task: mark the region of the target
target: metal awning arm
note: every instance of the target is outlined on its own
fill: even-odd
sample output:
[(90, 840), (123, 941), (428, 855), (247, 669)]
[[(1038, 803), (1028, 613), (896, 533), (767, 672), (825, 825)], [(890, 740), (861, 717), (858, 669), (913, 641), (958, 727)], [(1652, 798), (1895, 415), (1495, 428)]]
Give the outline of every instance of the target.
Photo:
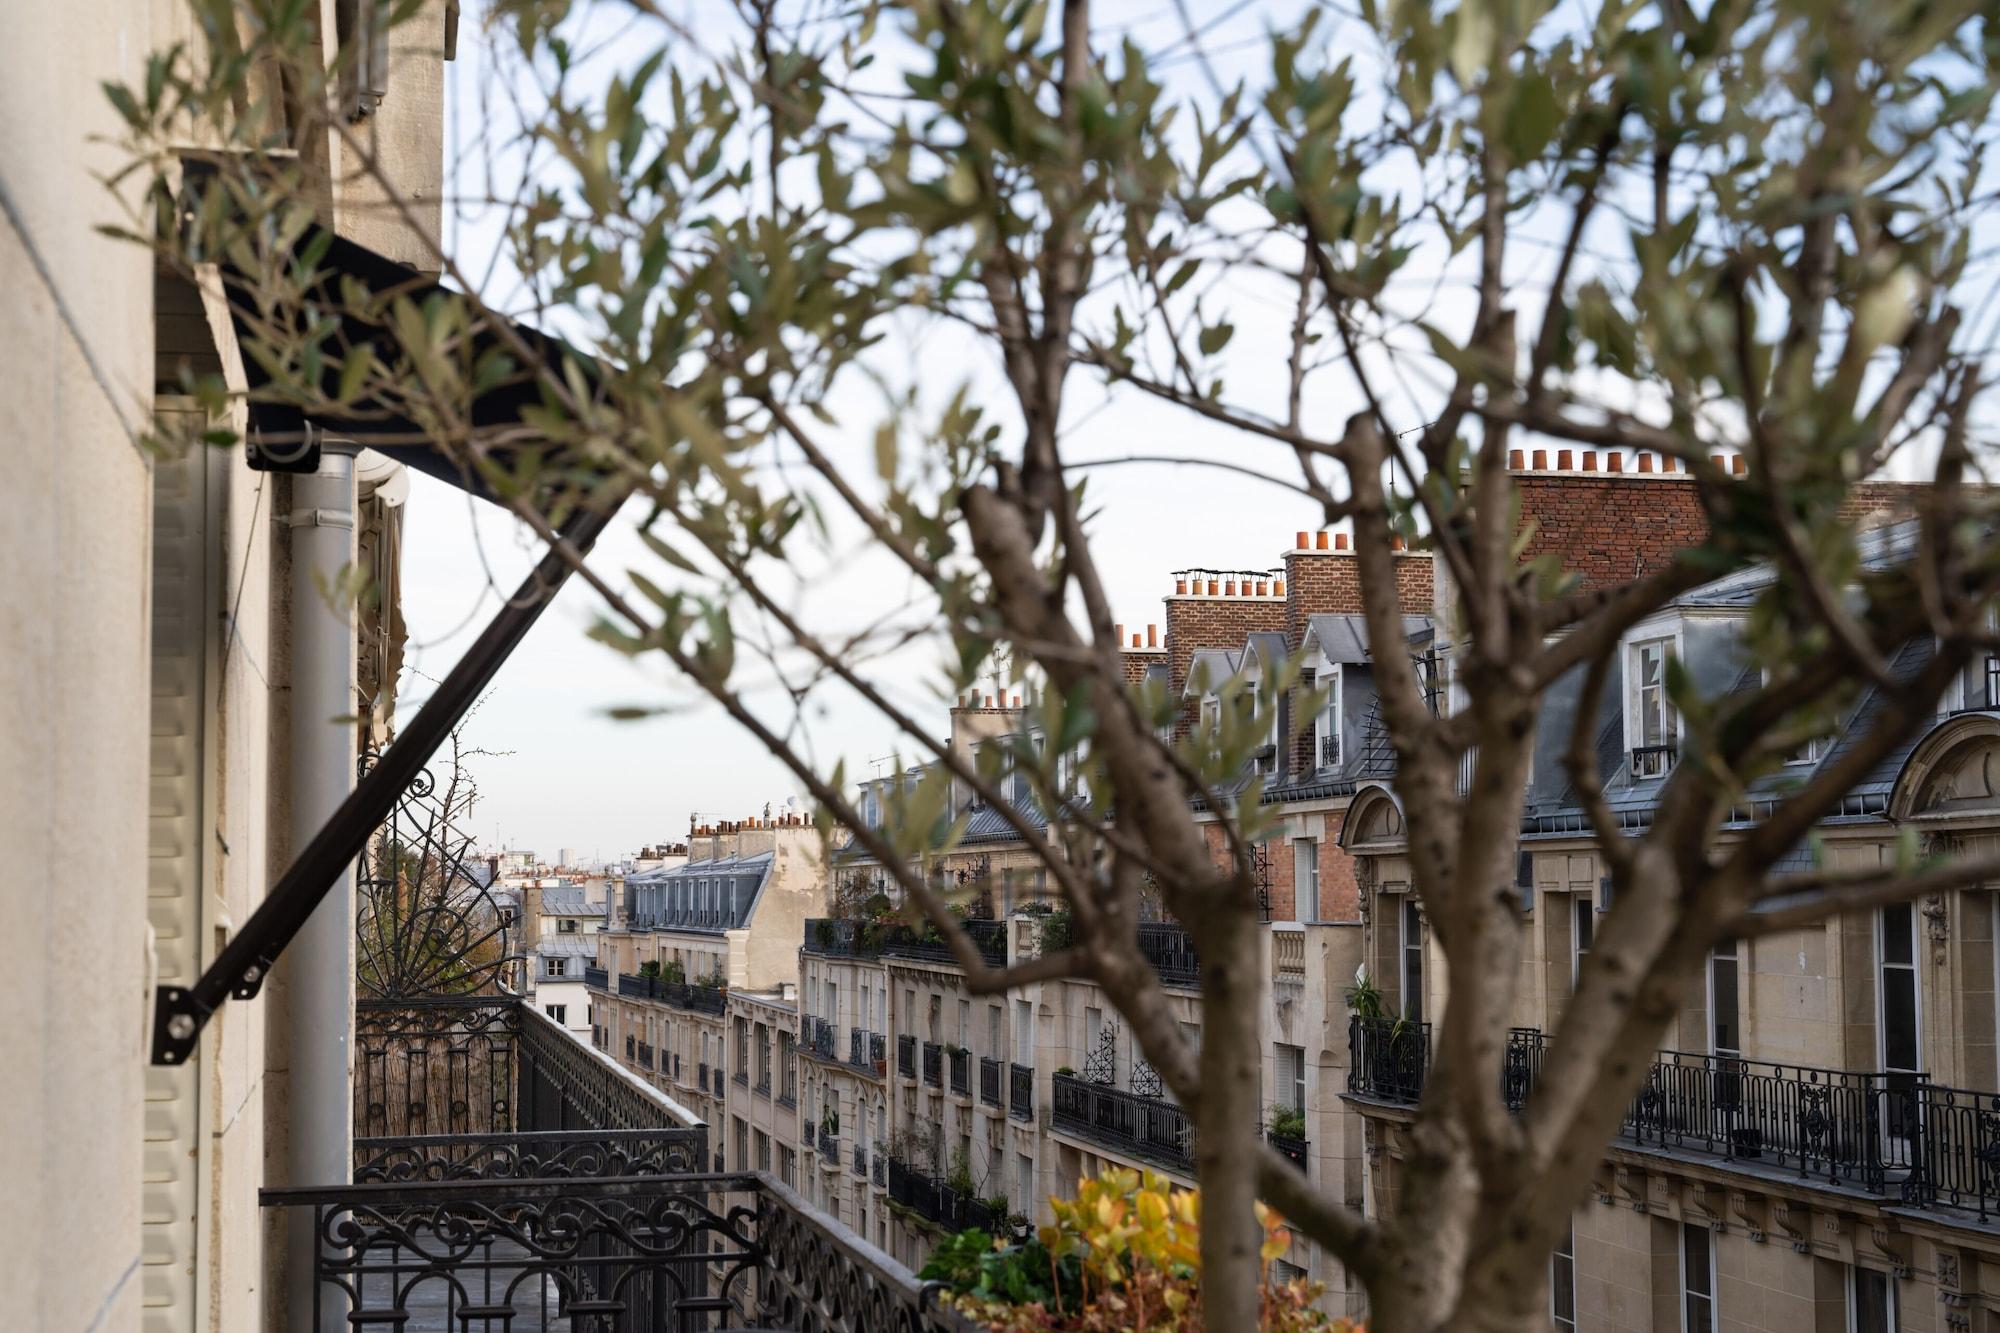
[[(561, 551), (551, 549), (427, 701), (287, 869), (243, 926), (192, 987), (157, 986), (150, 1061), (155, 1065), (182, 1065), (192, 1054), (208, 1019), (227, 998), (254, 999), (276, 961), (345, 869), (363, 852), (370, 838), (546, 608), (571, 572), (570, 562)], [(606, 527), (618, 505), (609, 503), (576, 513), (560, 533), (570, 546), (586, 551)]]

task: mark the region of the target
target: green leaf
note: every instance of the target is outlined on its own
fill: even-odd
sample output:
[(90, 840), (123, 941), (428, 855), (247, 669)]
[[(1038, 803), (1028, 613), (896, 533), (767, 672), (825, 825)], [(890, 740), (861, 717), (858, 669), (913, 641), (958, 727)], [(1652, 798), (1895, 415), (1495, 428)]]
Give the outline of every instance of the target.
[(1536, 70), (1519, 77), (1503, 133), (1514, 162), (1529, 162), (1539, 158), (1548, 145), (1561, 119), (1561, 112), (1552, 81), (1545, 71)]
[(1225, 321), (1203, 328), (1198, 336), (1198, 347), (1203, 355), (1214, 355), (1225, 347), (1233, 336), (1235, 329), (1234, 325)]

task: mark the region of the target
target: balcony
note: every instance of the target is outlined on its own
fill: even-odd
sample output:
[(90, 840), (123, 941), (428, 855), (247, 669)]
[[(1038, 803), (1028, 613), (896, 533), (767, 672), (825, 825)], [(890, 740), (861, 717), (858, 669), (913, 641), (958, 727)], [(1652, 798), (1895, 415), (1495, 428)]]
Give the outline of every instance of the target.
[[(1661, 1051), (1627, 1111), (1614, 1144), (1676, 1156), (1733, 1162), (1916, 1207), (1975, 1212), (1982, 1223), (2000, 1214), (2000, 1094), (1945, 1087), (1910, 1073), (1838, 1070), (1697, 1053)], [(1407, 1026), (1391, 1037), (1381, 1030), (1387, 1020), (1350, 1020), (1350, 1094), (1363, 1101), (1412, 1107), (1420, 1100), (1429, 1057), (1429, 1029)], [(1535, 1029), (1513, 1029), (1503, 1059), (1502, 1092), (1510, 1109), (1518, 1111), (1533, 1096), (1546, 1046), (1544, 1035)]]
[(709, 1065), (704, 1061), (698, 1064), (697, 1086), (705, 1093), (709, 1090)]
[(938, 1043), (924, 1041), (922, 1049), (922, 1082), (931, 1087), (942, 1087), (942, 1079), (943, 1049)]
[(874, 1143), (871, 1161), (873, 1186), (878, 1189), (886, 1189), (886, 1177), (888, 1157), (885, 1146), (881, 1141)]
[(1272, 955), (1272, 975), (1274, 981), (1301, 984), (1305, 981), (1305, 963), (1306, 951), (1305, 932), (1301, 929), (1286, 929), (1274, 927), (1271, 933)]
[(1024, 1121), (1033, 1121), (1034, 1071), (1032, 1067), (1015, 1064), (1010, 1064), (1009, 1114), (1014, 1118)]
[(827, 1020), (813, 1017), (803, 1019), (802, 1043), (809, 1053), (825, 1060), (834, 1061), (838, 1060), (833, 1026)]
[(1194, 1171), (1194, 1128), (1182, 1109), (1168, 1102), (1143, 1097), (1059, 1073), (1053, 1077), (1051, 1127), (1125, 1156), (1151, 1161), (1191, 1179)]
[(970, 1096), (970, 1053), (963, 1048), (952, 1048), (947, 1051), (949, 1057), (950, 1077), (950, 1091), (956, 1095)]
[(656, 1000), (684, 1010), (720, 1015), (726, 1012), (727, 992), (725, 987), (670, 981), (651, 976), (621, 973), (617, 979), (619, 996), (627, 998)]
[(1197, 987), (1200, 982), (1200, 963), (1192, 938), (1180, 924), (1169, 922), (1143, 922), (1137, 926), (1139, 948), (1165, 985), (1181, 987)]
[(664, 1328), (811, 1327), (855, 1333), (887, 1326), (936, 1333), (968, 1330), (911, 1276), (764, 1172), (707, 1173), (707, 1130), (676, 1104), (516, 999), (478, 998), (359, 1004), (356, 1017), (356, 1142), (352, 1181), (263, 1191), (263, 1206), (305, 1215), (315, 1238), (311, 1272), (321, 1294), (313, 1328), (505, 1328), (524, 1333), (590, 1328), (621, 1333)]
[[(919, 929), (900, 924), (832, 918), (816, 918), (805, 921), (802, 946), (806, 953), (829, 957), (866, 959), (896, 957), (951, 964), (958, 961), (943, 937), (929, 926)], [(959, 923), (974, 944), (982, 960), (993, 966), (1007, 965), (1007, 922), (967, 918)]]
[(655, 1048), (644, 1041), (637, 1043), (636, 1062), (640, 1068), (651, 1071), (655, 1068)]
[(1016, 1237), (1026, 1232), (1026, 1227), (987, 1202), (959, 1190), (912, 1165), (892, 1159), (887, 1167), (887, 1186), (889, 1199), (948, 1232), (955, 1232), (977, 1227), (996, 1237)]
[(821, 1165), (838, 1168), (840, 1159), (840, 1148), (837, 1132), (823, 1124), (817, 1130), (817, 1147), (821, 1157)]
[(1002, 1061), (989, 1057), (981, 1057), (980, 1062), (979, 1087), (979, 1100), (984, 1105), (998, 1108), (1002, 1105), (1001, 1090)]
[(1302, 1173), (1308, 1172), (1310, 1144), (1308, 1140), (1279, 1134), (1274, 1131), (1267, 1134), (1267, 1139), (1271, 1146), (1293, 1162)]
[(852, 1146), (852, 1167), (854, 1176), (866, 1180), (868, 1173), (867, 1146), (858, 1140)]
[(586, 987), (600, 991), (606, 991), (610, 989), (608, 972), (606, 968), (590, 964), (586, 964), (583, 969), (583, 980)]
[(897, 1038), (897, 1070), (900, 1076), (914, 1081), (918, 1075), (917, 1038), (910, 1034), (899, 1034)]

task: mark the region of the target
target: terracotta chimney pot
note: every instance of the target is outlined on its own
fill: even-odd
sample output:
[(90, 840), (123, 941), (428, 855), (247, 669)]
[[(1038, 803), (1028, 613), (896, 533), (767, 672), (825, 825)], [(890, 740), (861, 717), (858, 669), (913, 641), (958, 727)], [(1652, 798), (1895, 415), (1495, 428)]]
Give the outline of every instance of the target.
[(1509, 450), (1508, 459), (1508, 469), (1517, 471), (1524, 470), (1525, 462), (1525, 456), (1522, 450)]
[(1582, 472), (1595, 472), (1597, 468), (1597, 456), (1594, 450), (1583, 450), (1581, 456)]
[(1614, 452), (1607, 452), (1605, 456), (1605, 471), (1612, 473), (1623, 473), (1623, 458), (1621, 454)]
[(1573, 470), (1573, 451), (1566, 449), (1557, 451), (1557, 469), (1563, 471)]
[(1537, 449), (1532, 452), (1533, 468), (1537, 471), (1546, 471), (1548, 467), (1548, 455), (1546, 449)]

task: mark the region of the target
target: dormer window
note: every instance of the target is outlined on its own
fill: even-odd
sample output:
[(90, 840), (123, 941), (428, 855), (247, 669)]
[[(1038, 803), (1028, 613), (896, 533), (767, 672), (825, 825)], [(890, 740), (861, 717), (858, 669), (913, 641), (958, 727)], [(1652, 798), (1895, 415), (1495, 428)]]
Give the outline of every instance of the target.
[(1660, 777), (1671, 769), (1678, 750), (1678, 716), (1668, 694), (1666, 678), (1668, 661), (1673, 657), (1674, 641), (1670, 636), (1636, 641), (1630, 647), (1629, 701), (1632, 743), (1630, 753), (1634, 778)]

